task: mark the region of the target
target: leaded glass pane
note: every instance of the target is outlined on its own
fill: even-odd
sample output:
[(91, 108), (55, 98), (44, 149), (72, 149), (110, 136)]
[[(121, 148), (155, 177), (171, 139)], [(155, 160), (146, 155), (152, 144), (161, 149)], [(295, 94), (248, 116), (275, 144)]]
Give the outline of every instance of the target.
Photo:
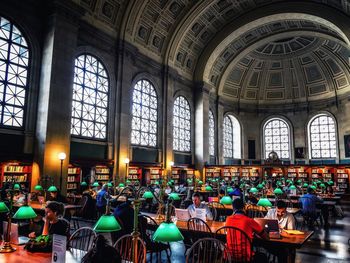
[(311, 151), (311, 159), (322, 158), (336, 158), (336, 136), (335, 123), (333, 119), (325, 114), (321, 114), (312, 119), (309, 125), (309, 136)]
[(149, 146), (156, 147), (157, 143), (157, 122), (158, 118), (157, 113), (157, 101), (158, 99), (154, 88), (152, 84), (147, 80), (140, 80), (135, 84), (133, 92), (132, 119), (131, 143), (135, 145)]
[(227, 116), (224, 118), (223, 137), (223, 156), (229, 158), (233, 158), (233, 127), (231, 119)]
[(191, 113), (189, 104), (185, 97), (180, 96), (175, 99), (174, 103), (173, 114), (173, 149), (177, 151), (190, 152), (191, 150), (191, 127), (190, 123), (191, 117)]
[(108, 95), (109, 83), (107, 74), (105, 69), (101, 62), (91, 55), (83, 54), (75, 59), (75, 67), (73, 83), (73, 96), (72, 109), (71, 134), (73, 135), (97, 139), (106, 139), (108, 112)]
[(215, 154), (215, 125), (214, 118), (213, 114), (211, 110), (209, 110), (209, 154), (212, 156), (216, 155)]
[(0, 119), (1, 117), (0, 124), (4, 126), (21, 127), (23, 126), (25, 104), (26, 104), (27, 81), (28, 77), (29, 50), (25, 39), (17, 28), (17, 27), (4, 18), (0, 16)]
[(265, 158), (268, 158), (269, 153), (272, 151), (276, 152), (280, 158), (286, 159), (290, 159), (290, 129), (286, 122), (281, 119), (275, 118), (268, 121), (265, 125), (263, 134), (264, 138), (265, 152)]

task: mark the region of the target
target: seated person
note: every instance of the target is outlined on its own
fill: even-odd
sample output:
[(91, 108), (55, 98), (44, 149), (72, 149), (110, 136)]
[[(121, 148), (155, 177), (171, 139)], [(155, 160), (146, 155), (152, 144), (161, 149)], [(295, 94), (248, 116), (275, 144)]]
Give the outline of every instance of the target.
[(81, 262), (84, 263), (98, 263), (103, 262), (107, 263), (122, 262), (122, 260), (118, 252), (115, 248), (108, 244), (108, 242), (103, 235), (99, 234), (95, 239), (92, 247), (82, 259)]
[(206, 214), (207, 220), (213, 220), (213, 216), (209, 208), (206, 204), (202, 203), (201, 202), (201, 197), (199, 193), (194, 193), (192, 196), (192, 198), (193, 204), (192, 204), (187, 208), (191, 217), (195, 217), (196, 214), (195, 211), (197, 208), (204, 209), (206, 210)]
[(119, 231), (115, 232), (115, 235), (112, 237), (116, 240), (113, 241), (117, 241), (117, 237), (120, 237), (127, 234), (131, 234), (133, 230), (134, 218), (134, 210), (132, 206), (131, 201), (128, 200), (117, 206), (114, 210), (113, 214), (117, 221), (121, 223), (122, 227), (123, 228)]
[(321, 198), (317, 197), (313, 188), (308, 186), (307, 193), (300, 197), (300, 201), (302, 205), (302, 212), (303, 214), (308, 216), (312, 218), (311, 219), (315, 220), (318, 216), (316, 208), (316, 204), (318, 203), (322, 203), (323, 201)]
[(55, 191), (50, 191), (49, 201), (53, 201), (63, 203), (67, 203), (67, 199), (62, 195), (61, 194), (58, 190), (57, 187)]
[(258, 199), (257, 198), (253, 193), (249, 192), (247, 199), (247, 201), (248, 203), (256, 205), (258, 203)]
[(233, 189), (233, 191), (231, 191), (228, 193), (231, 198), (234, 199), (239, 198), (243, 199), (243, 194), (239, 186), (239, 185), (236, 184)]
[[(246, 233), (248, 237), (253, 240), (254, 233), (255, 234), (262, 238), (268, 238), (266, 233), (262, 227), (253, 219), (245, 215), (243, 208), (244, 208), (244, 204), (242, 199), (238, 198), (233, 201), (232, 205), (233, 207), (233, 215), (227, 217), (225, 226), (231, 226), (239, 229)], [(228, 231), (227, 236), (227, 243), (228, 251), (231, 251), (233, 253), (239, 253), (236, 246), (231, 242), (233, 241), (231, 237), (230, 231)], [(237, 244), (240, 245), (241, 240), (236, 240)], [(237, 235), (237, 238), (241, 238), (240, 235)], [(249, 254), (248, 259), (253, 255)], [(251, 248), (248, 248), (248, 251), (251, 251)], [(245, 243), (248, 244), (250, 243)]]
[(278, 200), (277, 203), (277, 208), (274, 208), (270, 209), (265, 217), (265, 218), (270, 219), (277, 219), (279, 224), (280, 229), (287, 229), (285, 230), (295, 229), (295, 219), (293, 215), (287, 212), (286, 207), (287, 207), (286, 203), (282, 200)]
[(30, 238), (34, 238), (39, 235), (51, 235), (55, 234), (62, 235), (69, 237), (69, 232), (70, 228), (69, 224), (66, 220), (59, 217), (63, 214), (64, 210), (64, 206), (63, 204), (58, 202), (52, 201), (47, 204), (45, 210), (45, 217), (43, 218), (44, 224), (42, 228), (42, 231), (32, 232), (29, 235)]

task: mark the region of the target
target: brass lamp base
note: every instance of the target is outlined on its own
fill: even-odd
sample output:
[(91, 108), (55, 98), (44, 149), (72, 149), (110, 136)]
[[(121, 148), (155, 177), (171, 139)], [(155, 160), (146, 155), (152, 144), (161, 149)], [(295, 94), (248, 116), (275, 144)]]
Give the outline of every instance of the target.
[(10, 253), (16, 251), (16, 248), (13, 248), (10, 243), (11, 242), (4, 242), (3, 246), (0, 249), (0, 253)]

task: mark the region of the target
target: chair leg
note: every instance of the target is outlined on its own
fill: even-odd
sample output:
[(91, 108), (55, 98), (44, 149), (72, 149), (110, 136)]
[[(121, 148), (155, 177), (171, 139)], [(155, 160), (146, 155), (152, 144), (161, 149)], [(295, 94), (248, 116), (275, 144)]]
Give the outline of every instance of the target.
[(165, 250), (167, 257), (169, 263), (171, 263), (171, 256), (170, 258), (171, 253), (171, 249), (169, 249), (170, 251), (170, 255), (168, 254), (168, 250)]

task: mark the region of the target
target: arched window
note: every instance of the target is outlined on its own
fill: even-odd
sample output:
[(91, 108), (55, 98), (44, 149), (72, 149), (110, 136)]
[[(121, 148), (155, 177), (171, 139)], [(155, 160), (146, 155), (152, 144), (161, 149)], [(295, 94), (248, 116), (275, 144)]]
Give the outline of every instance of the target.
[(215, 123), (213, 114), (211, 110), (209, 110), (209, 154), (212, 156), (216, 155), (215, 154)]
[(175, 99), (174, 103), (173, 114), (173, 149), (177, 151), (190, 152), (191, 150), (191, 113), (189, 104), (186, 98), (182, 96), (180, 96)]
[(71, 129), (71, 134), (84, 137), (98, 139), (106, 139), (108, 112), (108, 102), (109, 82), (106, 70), (100, 61), (96, 58), (87, 54), (83, 54), (75, 59), (75, 67), (73, 89), (72, 114)]
[(291, 157), (290, 150), (291, 152), (290, 139), (290, 128), (286, 121), (280, 118), (272, 118), (265, 123), (263, 130), (263, 142), (265, 146), (264, 148), (265, 154), (265, 158), (268, 158), (269, 153), (273, 151), (277, 153), (279, 158), (284, 159), (288, 159)]
[(0, 16), (0, 119), (0, 125), (14, 127), (23, 127), (25, 106), (26, 106), (26, 98), (28, 79), (28, 71), (30, 55), (27, 42), (18, 28), (10, 22), (4, 18)]
[(337, 158), (337, 146), (336, 127), (335, 120), (327, 114), (319, 114), (312, 118), (309, 123), (308, 127), (309, 147), (312, 159), (323, 158)]
[(237, 119), (231, 115), (224, 117), (223, 138), (223, 143), (224, 157), (229, 158), (234, 158), (238, 159), (241, 158), (241, 130), (240, 125)]
[(157, 136), (158, 104), (157, 95), (153, 86), (149, 81), (145, 80), (141, 80), (136, 83), (134, 87), (132, 101), (133, 99), (132, 112), (132, 122), (131, 139), (131, 143), (136, 145), (149, 146), (156, 147), (157, 143)]

